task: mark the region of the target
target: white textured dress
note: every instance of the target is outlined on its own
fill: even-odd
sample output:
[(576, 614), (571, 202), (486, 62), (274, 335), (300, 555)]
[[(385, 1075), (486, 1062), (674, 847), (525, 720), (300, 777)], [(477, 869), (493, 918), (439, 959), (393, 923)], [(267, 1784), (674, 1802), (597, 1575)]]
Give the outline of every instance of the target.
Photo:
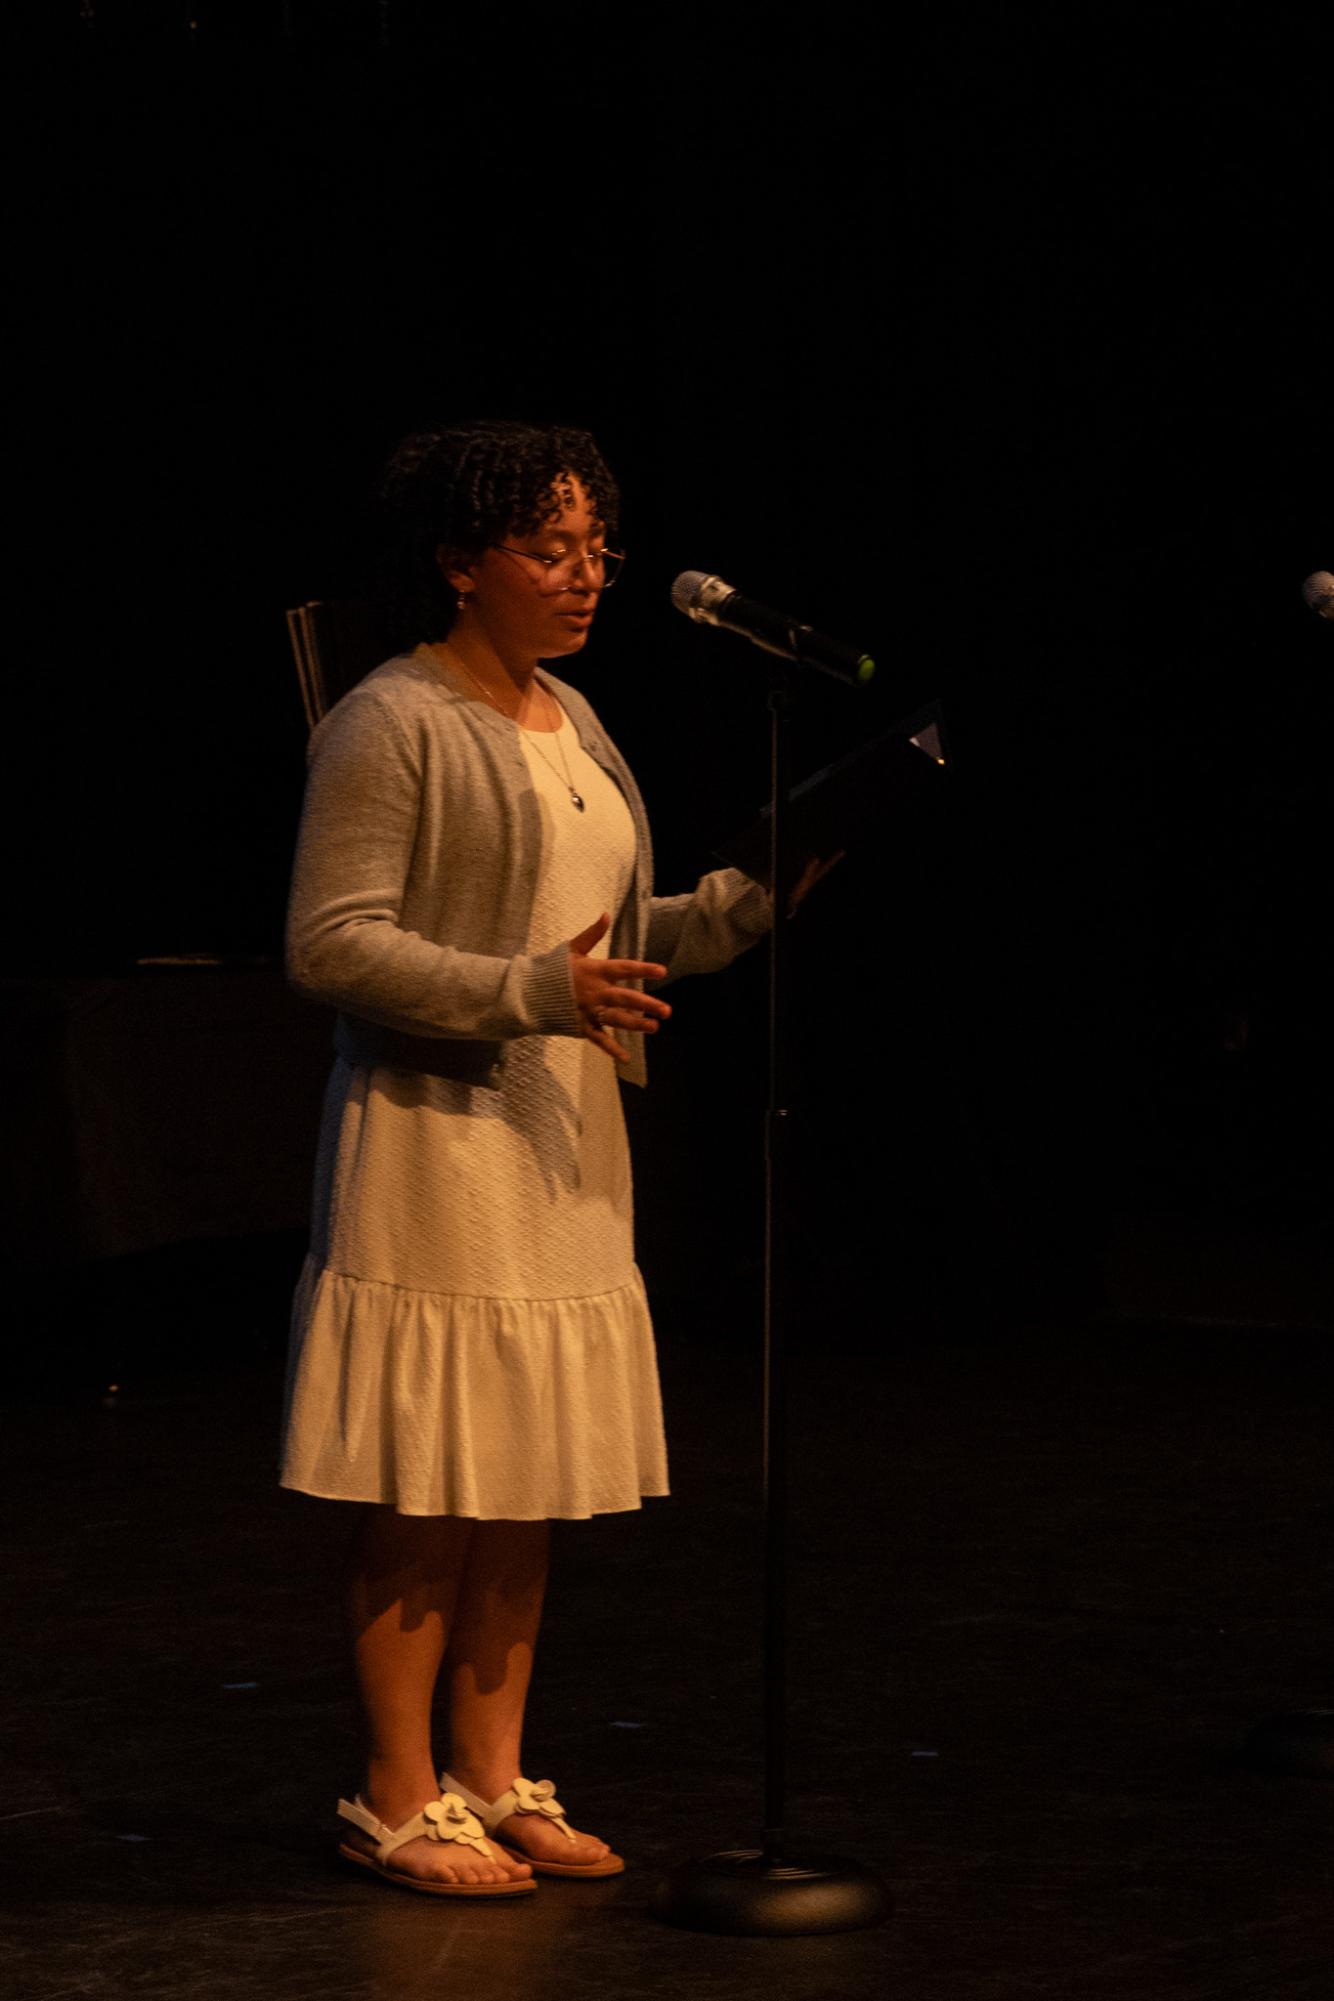
[[(512, 1043), (499, 1091), (377, 1064), (336, 1063), (325, 1098), (311, 1248), (296, 1295), (281, 1477), (284, 1485), (329, 1498), (389, 1503), (405, 1514), (520, 1519), (587, 1517), (669, 1492), (653, 1333), (641, 1278), (634, 1262), (631, 1170), (615, 1063), (583, 1037), (529, 1034)], [(636, 861), (633, 819), (618, 785), (583, 749), (568, 716), (558, 732), (519, 732), (542, 822), (542, 855), (526, 949), (545, 953), (625, 903)], [(585, 809), (573, 805), (565, 770)]]

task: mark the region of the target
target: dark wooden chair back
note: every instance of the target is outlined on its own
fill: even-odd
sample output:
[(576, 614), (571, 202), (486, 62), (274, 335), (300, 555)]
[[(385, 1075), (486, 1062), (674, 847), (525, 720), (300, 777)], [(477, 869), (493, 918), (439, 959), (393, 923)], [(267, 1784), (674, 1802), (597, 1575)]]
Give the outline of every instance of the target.
[(312, 601), (287, 612), (286, 616), (308, 727), (311, 731), (331, 707), (394, 649), (387, 645), (371, 606), (361, 599)]

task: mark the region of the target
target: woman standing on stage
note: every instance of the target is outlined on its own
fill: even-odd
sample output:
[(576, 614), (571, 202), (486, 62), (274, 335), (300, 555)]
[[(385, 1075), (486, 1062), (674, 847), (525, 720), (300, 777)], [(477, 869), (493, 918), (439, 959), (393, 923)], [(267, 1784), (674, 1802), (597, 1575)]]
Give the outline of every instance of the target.
[[(445, 1896), (530, 1893), (533, 1873), (595, 1878), (624, 1868), (605, 1842), (571, 1827), (551, 1784), (522, 1775), (522, 1724), (547, 1575), (550, 1520), (628, 1509), (669, 1491), (653, 1335), (632, 1241), (631, 1175), (616, 1072), (644, 1081), (644, 1042), (672, 1012), (642, 985), (723, 967), (769, 927), (769, 897), (735, 870), (710, 873), (690, 895), (654, 898), (648, 822), (632, 776), (586, 700), (540, 664), (578, 655), (616, 570), (617, 488), (591, 437), (580, 431), (491, 423), (424, 430), (398, 447), (381, 482), (387, 607), (404, 650), (357, 685), (315, 729), (288, 916), (288, 972), (297, 990), (340, 1011), (318, 1155), (311, 1245), (294, 1304), (282, 1484), (361, 1505), (346, 1600), (369, 1749), (360, 1796), (339, 1803), (345, 1856), (390, 1880)], [(443, 1675), (450, 1743), (443, 1773), (432, 1756), (432, 1696)]]

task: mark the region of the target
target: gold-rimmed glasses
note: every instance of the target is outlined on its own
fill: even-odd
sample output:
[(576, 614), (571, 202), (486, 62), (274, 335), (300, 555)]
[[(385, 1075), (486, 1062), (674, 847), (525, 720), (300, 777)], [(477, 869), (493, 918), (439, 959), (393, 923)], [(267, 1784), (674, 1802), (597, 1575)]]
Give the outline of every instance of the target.
[(536, 580), (541, 591), (554, 593), (569, 587), (585, 563), (590, 567), (597, 590), (610, 589), (616, 581), (625, 560), (623, 553), (607, 549), (583, 552), (564, 552), (552, 553), (518, 549), (495, 543), (495, 549), (541, 566), (541, 574)]

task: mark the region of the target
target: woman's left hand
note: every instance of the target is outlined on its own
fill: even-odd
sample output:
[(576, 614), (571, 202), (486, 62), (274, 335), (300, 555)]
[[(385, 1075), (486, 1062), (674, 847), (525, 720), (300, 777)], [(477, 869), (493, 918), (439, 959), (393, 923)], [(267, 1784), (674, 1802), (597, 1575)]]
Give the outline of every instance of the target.
[(630, 1055), (608, 1031), (608, 1022), (618, 1031), (654, 1034), (673, 1011), (668, 1003), (622, 983), (631, 980), (661, 981), (667, 977), (667, 966), (658, 963), (590, 957), (593, 948), (606, 934), (611, 924), (610, 913), (605, 913), (568, 943), (572, 987), (583, 1022), (583, 1035), (618, 1062), (629, 1063)]

